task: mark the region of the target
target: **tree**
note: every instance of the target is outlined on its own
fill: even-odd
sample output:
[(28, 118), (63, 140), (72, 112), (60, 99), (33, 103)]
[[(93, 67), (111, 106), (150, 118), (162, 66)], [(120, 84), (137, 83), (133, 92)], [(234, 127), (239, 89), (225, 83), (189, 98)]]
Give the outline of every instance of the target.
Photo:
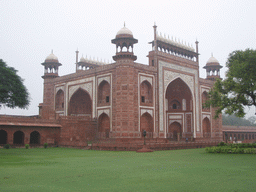
[(225, 80), (217, 79), (217, 80), (212, 88), (209, 93), (209, 98), (204, 105), (207, 107), (212, 106), (217, 108), (215, 116), (216, 117), (224, 110), (225, 113), (230, 115), (234, 114), (239, 117), (244, 117), (245, 114), (244, 109), (245, 106), (256, 106), (256, 74), (255, 76), (256, 68), (256, 50), (246, 49), (245, 51), (237, 50), (230, 53), (227, 61), (226, 66), (228, 69)]
[(0, 107), (2, 106), (1, 105), (6, 106), (12, 108), (18, 107), (21, 108), (27, 108), (29, 104), (29, 95), (27, 90), (23, 83), (23, 81), (20, 76), (17, 75), (17, 70), (11, 67), (8, 67), (5, 62), (1, 59), (0, 58)]

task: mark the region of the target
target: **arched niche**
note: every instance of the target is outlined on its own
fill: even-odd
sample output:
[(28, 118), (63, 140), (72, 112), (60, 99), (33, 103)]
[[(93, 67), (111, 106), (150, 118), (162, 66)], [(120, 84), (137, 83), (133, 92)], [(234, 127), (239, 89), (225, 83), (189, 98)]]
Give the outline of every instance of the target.
[(72, 96), (69, 102), (69, 108), (68, 113), (69, 115), (78, 116), (91, 116), (92, 114), (92, 101), (88, 92), (80, 88), (72, 95)]
[(140, 84), (140, 104), (143, 105), (153, 105), (153, 90), (151, 84), (146, 80), (144, 81)]
[(97, 102), (98, 100), (98, 106), (101, 106), (110, 105), (110, 84), (105, 80), (104, 80), (99, 84), (98, 89), (98, 97)]
[(23, 146), (24, 142), (24, 133), (21, 131), (16, 131), (13, 136), (13, 144), (22, 144)]
[(0, 144), (7, 144), (7, 132), (4, 130), (0, 130)]
[(211, 136), (211, 126), (210, 121), (206, 116), (203, 120), (202, 124), (203, 132), (203, 137), (206, 138), (210, 138)]
[(64, 91), (62, 89), (58, 90), (58, 91), (55, 98), (55, 110), (58, 111), (63, 111), (64, 109)]
[(147, 112), (143, 114), (140, 119), (140, 129), (142, 137), (143, 137), (142, 131), (143, 132), (145, 129), (146, 133), (146, 138), (153, 138), (154, 126), (154, 124), (152, 116), (148, 113)]
[(181, 78), (177, 78), (168, 85), (166, 91), (165, 97), (167, 102), (167, 108), (166, 110), (170, 112), (184, 111), (188, 112), (192, 112), (193, 108), (193, 102), (192, 104), (193, 97), (192, 99), (192, 94), (189, 87), (188, 86)]
[(170, 124), (168, 128), (168, 134), (170, 139), (177, 141), (178, 139), (178, 134), (181, 139), (182, 134), (182, 129), (181, 124), (177, 122), (174, 122)]
[(30, 144), (40, 144), (40, 133), (38, 131), (34, 131), (30, 133)]
[(208, 98), (208, 94), (205, 90), (202, 94), (202, 111), (207, 112), (211, 111), (210, 110), (210, 108), (206, 107), (204, 107), (204, 105)]
[(99, 127), (98, 131), (101, 138), (109, 138), (110, 126), (110, 120), (109, 116), (105, 113), (102, 113), (99, 117), (98, 121)]

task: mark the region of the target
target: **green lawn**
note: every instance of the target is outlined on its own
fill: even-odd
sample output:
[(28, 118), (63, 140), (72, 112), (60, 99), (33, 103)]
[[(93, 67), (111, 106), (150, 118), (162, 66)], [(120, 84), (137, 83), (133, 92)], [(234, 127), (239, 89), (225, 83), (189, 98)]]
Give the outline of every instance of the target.
[(45, 192), (56, 191), (132, 191), (182, 191), (186, 192), (191, 191), (217, 192), (222, 191), (238, 191), (256, 191), (256, 155), (244, 154), (213, 154), (205, 153), (204, 149), (175, 150), (169, 151), (156, 151), (152, 153), (121, 152), (103, 151), (97, 151), (63, 148), (35, 148), (33, 149), (0, 149), (0, 191), (41, 191)]

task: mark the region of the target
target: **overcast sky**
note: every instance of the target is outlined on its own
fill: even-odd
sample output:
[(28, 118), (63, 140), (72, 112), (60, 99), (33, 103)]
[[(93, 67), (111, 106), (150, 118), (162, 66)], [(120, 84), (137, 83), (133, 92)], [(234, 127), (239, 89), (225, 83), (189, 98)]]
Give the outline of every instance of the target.
[[(138, 42), (133, 49), (139, 63), (148, 64), (148, 60), (146, 56), (152, 47), (147, 43), (153, 40), (153, 26), (155, 21), (159, 32), (177, 38), (195, 46), (196, 38), (199, 42), (199, 53), (200, 77), (205, 78), (206, 74), (203, 67), (212, 54), (224, 67), (228, 56), (234, 50), (243, 50), (247, 48), (256, 49), (256, 0), (250, 0), (165, 0), (150, 1), (140, 0), (121, 1), (117, 0), (65, 1), (43, 0), (39, 1), (31, 0), (22, 1), (18, 0), (0, 0), (0, 56), (8, 65), (18, 70), (18, 74), (22, 77), (31, 97), (31, 104), (27, 110), (0, 108), (0, 114), (21, 115), (38, 115), (38, 104), (43, 102), (43, 81), (41, 77), (44, 72), (42, 63), (52, 50), (62, 64), (59, 70), (59, 76), (75, 72), (75, 50), (79, 49), (79, 57), (84, 56), (112, 61), (112, 57), (115, 53), (115, 45), (111, 44), (111, 39), (115, 38), (117, 31), (123, 27), (125, 21), (126, 27), (132, 31)], [(226, 68), (223, 67), (220, 76), (224, 77)], [(254, 107), (248, 116), (254, 115)]]

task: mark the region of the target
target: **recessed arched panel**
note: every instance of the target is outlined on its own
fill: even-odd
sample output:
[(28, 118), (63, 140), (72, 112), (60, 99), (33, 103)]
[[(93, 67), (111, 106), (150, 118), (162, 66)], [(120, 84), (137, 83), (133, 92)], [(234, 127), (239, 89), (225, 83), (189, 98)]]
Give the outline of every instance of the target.
[(208, 98), (208, 94), (205, 90), (202, 94), (202, 110), (206, 112), (209, 112), (210, 110), (210, 108), (204, 107), (204, 105)]
[(13, 136), (13, 144), (24, 144), (24, 133), (21, 131), (16, 131)]
[(63, 111), (64, 109), (64, 94), (63, 90), (59, 89), (61, 90), (58, 90), (58, 91), (55, 98), (55, 110), (58, 111)]
[(0, 130), (0, 144), (7, 144), (7, 132), (4, 130)]
[(153, 90), (151, 84), (147, 81), (146, 80), (144, 81), (140, 84), (140, 101), (141, 105), (153, 105)]
[(169, 138), (170, 138), (176, 141), (177, 139), (178, 141), (178, 135), (179, 135), (181, 139), (182, 133), (182, 129), (181, 124), (177, 122), (174, 122), (170, 124), (168, 128), (168, 132)]
[(79, 88), (72, 96), (69, 103), (69, 115), (80, 116), (91, 116), (92, 114), (92, 101), (88, 92), (80, 88)]
[(211, 126), (210, 121), (207, 117), (203, 119), (203, 124), (202, 122), (203, 130), (203, 134), (204, 138), (210, 138), (211, 136)]
[(99, 121), (99, 134), (101, 138), (109, 138), (110, 126), (110, 119), (108, 115), (104, 113), (102, 113), (99, 118), (98, 123)]
[[(152, 138), (153, 136), (154, 129), (153, 125), (154, 125), (152, 116), (148, 113), (147, 112), (145, 113), (141, 116), (140, 123), (140, 127), (141, 133), (145, 130), (147, 134), (146, 135), (147, 138)], [(142, 134), (141, 134), (142, 136), (144, 135)]]
[(106, 81), (104, 80), (99, 84), (98, 89), (98, 97), (97, 102), (98, 100), (98, 106), (103, 106), (110, 105), (110, 84)]
[(32, 133), (31, 131), (30, 138), (30, 144), (40, 144), (40, 133), (37, 131), (33, 131)]

